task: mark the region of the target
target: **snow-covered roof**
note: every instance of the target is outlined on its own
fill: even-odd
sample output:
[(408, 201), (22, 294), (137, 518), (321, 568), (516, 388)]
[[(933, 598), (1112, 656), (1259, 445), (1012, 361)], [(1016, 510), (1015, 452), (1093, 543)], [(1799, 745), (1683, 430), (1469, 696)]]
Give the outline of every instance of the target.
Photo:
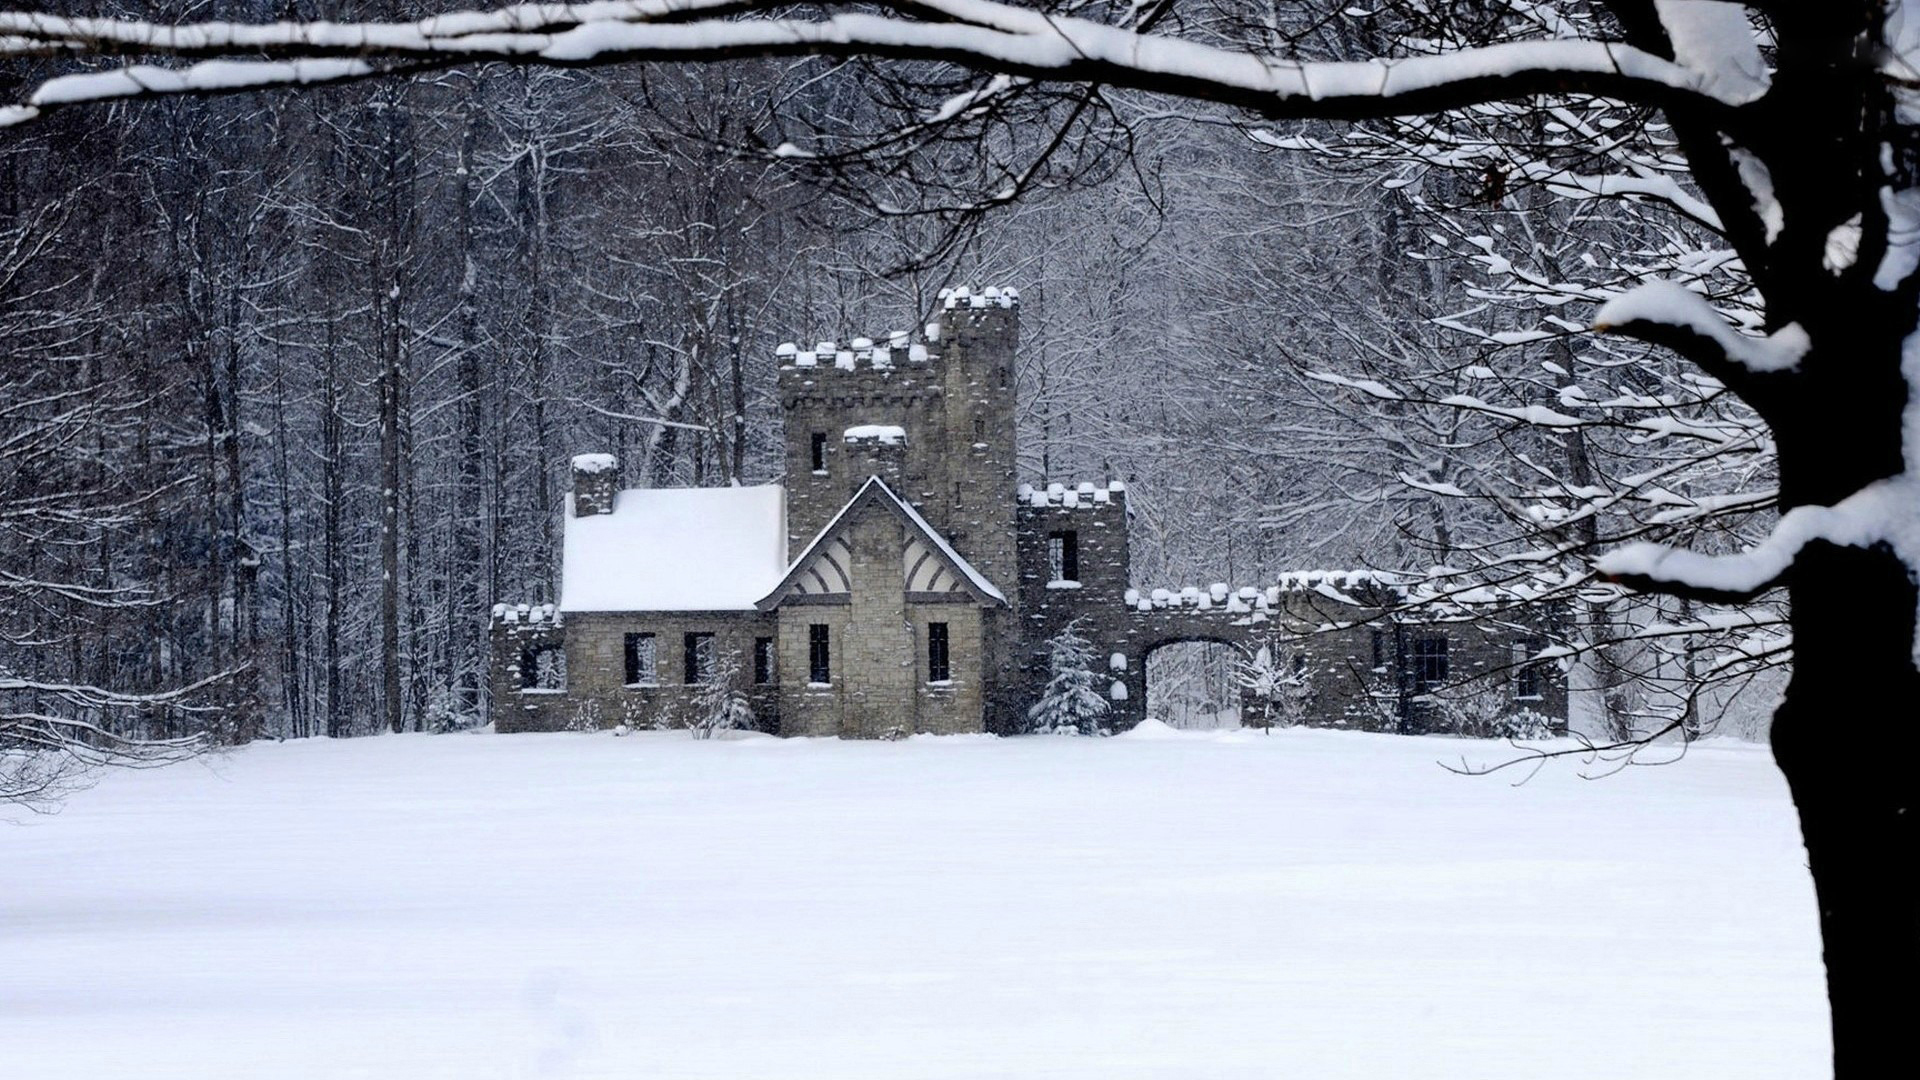
[(574, 517), (570, 505), (565, 520), (560, 608), (561, 612), (753, 610), (786, 571), (784, 488), (777, 485), (745, 487), (633, 489), (617, 493), (611, 513)]
[(1007, 604), (1005, 595), (954, 549), (948, 541), (909, 504), (900, 498), (877, 476), (870, 476), (862, 486), (792, 561), (791, 565), (763, 595), (760, 606), (765, 608), (774, 606), (780, 594), (816, 551), (832, 537), (854, 509), (870, 497), (900, 514), (920, 535), (924, 542), (937, 550), (978, 593), (1000, 604)]

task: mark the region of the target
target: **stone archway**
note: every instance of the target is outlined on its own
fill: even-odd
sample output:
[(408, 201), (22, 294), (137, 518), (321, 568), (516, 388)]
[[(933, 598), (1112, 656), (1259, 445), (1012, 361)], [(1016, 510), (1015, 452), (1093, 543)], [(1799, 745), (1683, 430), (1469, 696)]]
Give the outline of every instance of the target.
[(1172, 637), (1150, 643), (1141, 649), (1140, 667), (1145, 714), (1177, 728), (1204, 728), (1236, 725), (1250, 704), (1242, 684), (1242, 671), (1250, 657), (1250, 643), (1217, 634)]
[[(1209, 644), (1229, 647), (1242, 656), (1250, 656), (1266, 638), (1272, 624), (1199, 612), (1129, 610), (1120, 616), (1110, 633), (1118, 647), (1106, 657), (1108, 690), (1112, 712), (1112, 729), (1126, 731), (1148, 717), (1148, 657), (1161, 649), (1184, 644)], [(1240, 706), (1243, 714), (1249, 704), (1244, 688), (1240, 693)]]

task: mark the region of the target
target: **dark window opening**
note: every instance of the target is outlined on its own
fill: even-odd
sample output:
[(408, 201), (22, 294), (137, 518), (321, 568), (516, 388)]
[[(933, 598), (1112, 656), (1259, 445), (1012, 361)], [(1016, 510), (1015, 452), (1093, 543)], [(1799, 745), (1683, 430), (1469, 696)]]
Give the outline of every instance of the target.
[(816, 432), (811, 434), (810, 445), (810, 467), (813, 472), (821, 473), (826, 471), (826, 433)]
[(775, 658), (774, 639), (770, 637), (756, 637), (754, 645), (754, 683), (761, 685), (771, 684), (775, 679)]
[(1449, 677), (1448, 639), (1442, 635), (1427, 635), (1414, 638), (1410, 657), (1415, 692), (1425, 693), (1445, 684)]
[(1079, 581), (1078, 565), (1077, 533), (1070, 530), (1050, 532), (1048, 536), (1048, 553), (1050, 581)]
[(928, 625), (927, 645), (928, 651), (928, 682), (945, 682), (951, 679), (949, 655), (949, 624), (945, 622), (933, 622)]
[(1515, 644), (1514, 698), (1521, 700), (1537, 700), (1543, 696), (1543, 682), (1540, 664), (1534, 661), (1534, 657), (1545, 648), (1545, 643), (1539, 639), (1527, 638)]
[(629, 685), (650, 684), (657, 682), (657, 639), (654, 633), (627, 633), (625, 637), (625, 683)]
[(827, 684), (831, 682), (830, 645), (830, 628), (828, 624), (809, 624), (809, 681), (816, 684)]
[(975, 442), (984, 442), (986, 434), (984, 418), (978, 417), (973, 418), (973, 433)]
[(716, 658), (713, 633), (687, 633), (684, 638), (683, 667), (684, 683), (689, 684), (706, 684), (714, 679)]
[(564, 652), (558, 647), (549, 646), (528, 651), (522, 654), (520, 677), (521, 688), (532, 690), (564, 690), (566, 685), (566, 660)]
[(1377, 671), (1386, 667), (1387, 662), (1384, 631), (1376, 629), (1371, 632), (1371, 652), (1372, 660), (1371, 667)]

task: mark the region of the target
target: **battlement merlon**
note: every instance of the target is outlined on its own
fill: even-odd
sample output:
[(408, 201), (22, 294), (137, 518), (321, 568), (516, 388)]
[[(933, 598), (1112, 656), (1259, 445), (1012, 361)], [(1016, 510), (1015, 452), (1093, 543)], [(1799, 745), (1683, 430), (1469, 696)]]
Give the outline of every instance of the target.
[(844, 344), (833, 340), (820, 340), (809, 346), (791, 341), (782, 343), (775, 349), (782, 375), (910, 369), (943, 359), (944, 345), (959, 345), (984, 336), (1012, 340), (1017, 337), (1019, 295), (1017, 289), (992, 287), (976, 291), (967, 287), (941, 290), (938, 296), (940, 307), (935, 321), (926, 325), (918, 337), (905, 330), (893, 330), (877, 338), (857, 337)]
[(1022, 508), (1099, 509), (1113, 507), (1124, 508), (1126, 487), (1122, 481), (1114, 480), (1101, 484), (1082, 482), (1074, 484), (1052, 482), (1037, 486), (1024, 483), (1019, 485), (1015, 492), (1015, 500)]

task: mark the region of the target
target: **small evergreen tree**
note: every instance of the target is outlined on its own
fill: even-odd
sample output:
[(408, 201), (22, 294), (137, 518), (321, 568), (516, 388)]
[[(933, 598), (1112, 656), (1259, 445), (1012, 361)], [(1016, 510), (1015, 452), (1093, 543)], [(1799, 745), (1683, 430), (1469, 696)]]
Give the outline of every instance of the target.
[(1104, 721), (1110, 709), (1109, 703), (1096, 687), (1098, 676), (1092, 665), (1094, 655), (1091, 643), (1079, 632), (1083, 619), (1075, 619), (1047, 642), (1046, 650), (1050, 669), (1050, 679), (1042, 697), (1028, 709), (1030, 730), (1039, 733), (1105, 735)]
[(690, 732), (695, 739), (710, 739), (719, 731), (748, 729), (756, 726), (750, 699), (744, 684), (744, 666), (737, 651), (729, 650), (715, 656), (711, 677), (699, 687), (694, 695), (688, 725)]

